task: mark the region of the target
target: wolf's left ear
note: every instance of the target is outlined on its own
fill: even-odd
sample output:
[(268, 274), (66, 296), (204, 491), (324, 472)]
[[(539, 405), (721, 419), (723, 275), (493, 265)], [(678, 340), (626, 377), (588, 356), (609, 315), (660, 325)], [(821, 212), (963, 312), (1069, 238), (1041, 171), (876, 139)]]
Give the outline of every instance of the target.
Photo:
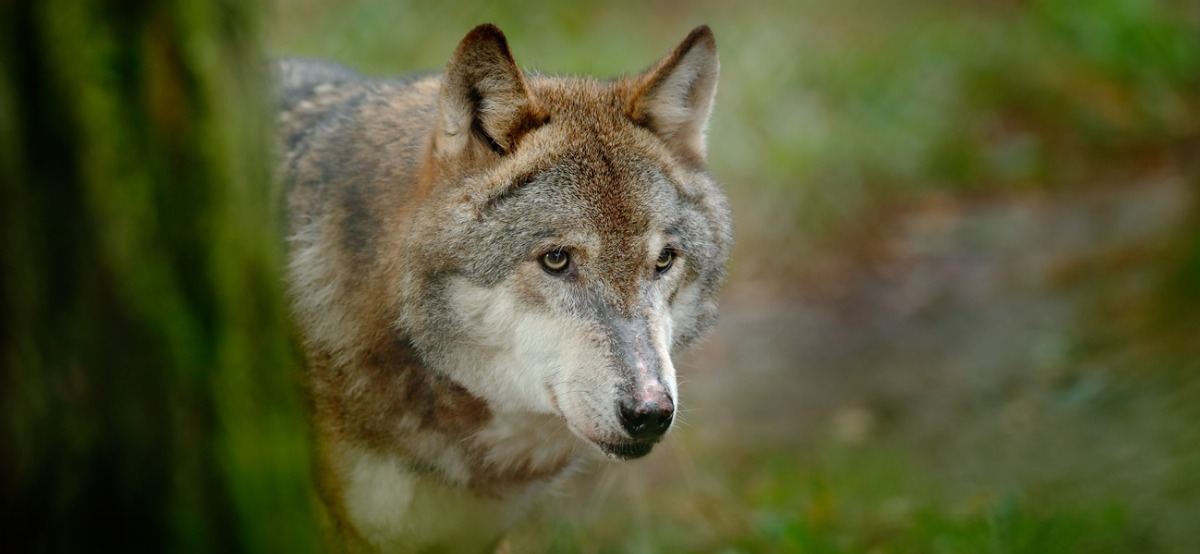
[(476, 152), (487, 155), (488, 150), (500, 155), (510, 152), (524, 133), (541, 124), (545, 119), (528, 89), (523, 74), (514, 61), (503, 33), (495, 25), (485, 24), (475, 28), (461, 41), (445, 70), (439, 101), (439, 117), (435, 148), (441, 156), (457, 156)]
[(669, 55), (639, 77), (635, 77), (627, 108), (629, 116), (637, 123), (651, 129), (679, 153), (701, 162), (705, 160), (706, 148), (705, 134), (717, 87), (719, 65), (714, 34), (706, 24), (693, 30)]

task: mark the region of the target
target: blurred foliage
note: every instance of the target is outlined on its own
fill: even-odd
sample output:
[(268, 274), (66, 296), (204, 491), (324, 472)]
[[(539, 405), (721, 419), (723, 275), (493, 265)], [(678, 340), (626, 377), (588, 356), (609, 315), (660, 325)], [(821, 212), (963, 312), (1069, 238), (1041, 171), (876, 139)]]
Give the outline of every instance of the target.
[(269, 185), (265, 86), (257, 55), (258, 11), (238, 2), (185, 1), (168, 4), (56, 1), (5, 3), (0, 11), (0, 255), (0, 450), (4, 549), (14, 552), (79, 551), (313, 551), (317, 537), (310, 481), (308, 435), (296, 355), (281, 294), (280, 256)]

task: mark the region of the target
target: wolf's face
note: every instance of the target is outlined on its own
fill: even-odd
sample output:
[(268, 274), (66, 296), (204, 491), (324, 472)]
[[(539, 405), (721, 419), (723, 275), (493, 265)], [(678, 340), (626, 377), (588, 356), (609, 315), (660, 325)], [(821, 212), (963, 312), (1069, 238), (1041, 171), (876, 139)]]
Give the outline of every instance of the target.
[(430, 263), (430, 271), (413, 278), (411, 301), (421, 305), (409, 323), (416, 346), (451, 377), (488, 402), (494, 411), (533, 411), (560, 415), (572, 431), (614, 457), (631, 458), (645, 455), (671, 426), (680, 401), (672, 354), (693, 341), (716, 320), (716, 296), (731, 243), (729, 213), (723, 196), (705, 170), (703, 133), (715, 91), (717, 64), (714, 41), (707, 28), (696, 29), (673, 53), (643, 75), (611, 82), (524, 76), (514, 65), (499, 30), (487, 26), (476, 29), (463, 41), (447, 69), (440, 104), (439, 124), (431, 139), (431, 209), (419, 215), (418, 250)]

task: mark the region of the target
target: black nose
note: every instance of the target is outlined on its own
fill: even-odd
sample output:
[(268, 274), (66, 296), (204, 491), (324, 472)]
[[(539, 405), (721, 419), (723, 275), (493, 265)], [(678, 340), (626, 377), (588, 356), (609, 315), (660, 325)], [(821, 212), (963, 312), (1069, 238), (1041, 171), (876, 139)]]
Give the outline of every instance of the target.
[(631, 437), (636, 440), (649, 440), (656, 439), (664, 434), (670, 426), (673, 419), (674, 411), (673, 403), (669, 396), (663, 395), (655, 399), (640, 401), (633, 399), (622, 399), (619, 404), (619, 413), (622, 426)]

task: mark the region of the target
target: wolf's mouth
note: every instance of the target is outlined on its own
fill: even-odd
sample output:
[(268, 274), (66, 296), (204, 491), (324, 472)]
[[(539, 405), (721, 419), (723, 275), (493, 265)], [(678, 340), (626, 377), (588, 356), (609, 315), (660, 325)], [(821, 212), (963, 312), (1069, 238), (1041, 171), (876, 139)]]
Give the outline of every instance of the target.
[(616, 442), (609, 442), (595, 439), (579, 431), (567, 418), (563, 416), (569, 430), (578, 437), (594, 445), (607, 455), (622, 460), (631, 460), (643, 457), (649, 453), (657, 442), (657, 440), (639, 441), (635, 440)]
[(651, 441), (645, 441), (643, 442), (626, 442), (618, 443), (596, 442), (597, 446), (608, 455), (624, 460), (631, 460), (643, 457), (649, 453), (653, 448), (655, 442)]

